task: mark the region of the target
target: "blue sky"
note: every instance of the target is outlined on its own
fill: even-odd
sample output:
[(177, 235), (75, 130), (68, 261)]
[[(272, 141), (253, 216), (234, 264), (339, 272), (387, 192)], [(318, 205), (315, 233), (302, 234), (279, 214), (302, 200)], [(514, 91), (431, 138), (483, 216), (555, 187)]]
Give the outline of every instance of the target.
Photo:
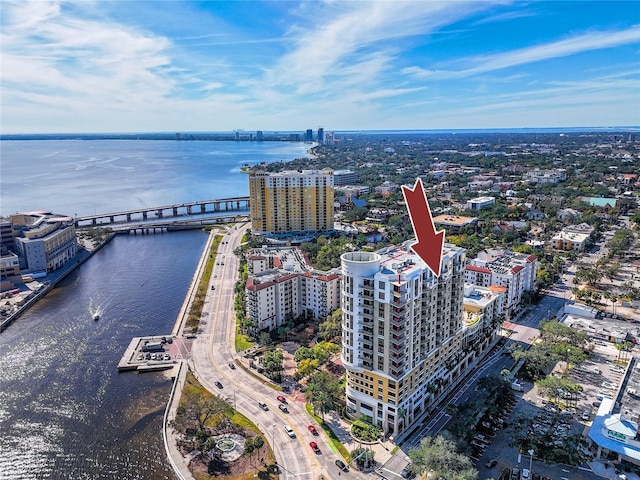
[(203, 2), (181, 1), (86, 1), (79, 2), (1, 0), (0, 126), (2, 133), (276, 130), (302, 130), (322, 126), (327, 130), (640, 126), (640, 4), (636, 1), (509, 2), (421, 1), (266, 1)]

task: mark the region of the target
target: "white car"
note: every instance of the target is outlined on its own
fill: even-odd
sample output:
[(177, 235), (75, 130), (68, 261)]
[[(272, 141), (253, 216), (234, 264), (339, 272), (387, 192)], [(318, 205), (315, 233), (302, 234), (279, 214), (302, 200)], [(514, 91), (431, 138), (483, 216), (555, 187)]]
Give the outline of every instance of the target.
[(287, 425), (285, 425), (284, 428), (286, 432), (290, 438), (294, 438), (296, 437), (295, 433), (291, 427)]
[(521, 480), (529, 480), (530, 478), (530, 472), (528, 469), (524, 468), (522, 471), (521, 478)]

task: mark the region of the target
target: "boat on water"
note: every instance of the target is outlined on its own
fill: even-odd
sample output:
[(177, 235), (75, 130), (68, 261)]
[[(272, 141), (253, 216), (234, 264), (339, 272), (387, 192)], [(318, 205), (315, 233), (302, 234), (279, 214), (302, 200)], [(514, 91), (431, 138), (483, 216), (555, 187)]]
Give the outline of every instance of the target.
[(96, 321), (100, 319), (100, 313), (96, 311), (97, 312), (93, 313), (93, 319)]

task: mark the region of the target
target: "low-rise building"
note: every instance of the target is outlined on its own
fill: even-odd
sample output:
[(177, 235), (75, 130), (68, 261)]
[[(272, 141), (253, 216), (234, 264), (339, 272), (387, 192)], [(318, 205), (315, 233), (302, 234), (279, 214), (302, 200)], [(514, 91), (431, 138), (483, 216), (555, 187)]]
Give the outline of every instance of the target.
[(477, 211), (495, 204), (495, 197), (483, 196), (484, 197), (479, 197), (468, 200), (466, 204), (466, 209)]
[(588, 243), (594, 230), (594, 228), (585, 223), (567, 226), (551, 238), (553, 248), (560, 250), (568, 250), (583, 251)]
[(596, 449), (596, 456), (599, 460), (603, 455), (607, 458), (614, 457), (618, 463), (624, 461), (640, 466), (640, 432), (639, 428), (640, 422), (640, 371), (637, 357), (632, 357), (624, 373), (624, 377), (621, 382), (622, 386), (616, 393), (614, 398), (603, 398), (587, 435), (588, 439)]
[(460, 232), (463, 228), (467, 227), (471, 227), (475, 228), (477, 224), (478, 218), (476, 217), (469, 217), (454, 215), (439, 215), (433, 218), (434, 224), (445, 228), (448, 232), (452, 233), (456, 233)]

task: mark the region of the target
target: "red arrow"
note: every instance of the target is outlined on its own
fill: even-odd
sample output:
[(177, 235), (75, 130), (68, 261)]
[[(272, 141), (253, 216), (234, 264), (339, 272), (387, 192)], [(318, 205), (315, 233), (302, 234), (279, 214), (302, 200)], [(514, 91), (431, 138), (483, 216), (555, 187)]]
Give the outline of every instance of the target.
[(413, 189), (402, 185), (403, 193), (408, 209), (414, 232), (418, 241), (410, 246), (416, 254), (423, 260), (436, 276), (439, 276), (440, 272), (445, 232), (443, 231), (436, 232), (428, 202), (424, 190), (422, 181), (419, 177), (415, 183)]

